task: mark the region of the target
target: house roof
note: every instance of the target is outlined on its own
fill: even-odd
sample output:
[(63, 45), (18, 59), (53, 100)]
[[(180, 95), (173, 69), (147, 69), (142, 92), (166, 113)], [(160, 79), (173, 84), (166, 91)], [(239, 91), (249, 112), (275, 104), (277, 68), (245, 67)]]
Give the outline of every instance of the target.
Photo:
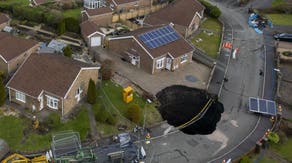
[(23, 64), (7, 84), (7, 87), (23, 92), (33, 97), (38, 97), (42, 91), (45, 91), (61, 97), (64, 97), (77, 76), (79, 72), (82, 68), (89, 68), (94, 66), (78, 61), (72, 59), (61, 55), (51, 54), (32, 54)]
[(0, 54), (7, 62), (11, 60), (19, 55), (33, 47), (39, 43), (37, 41), (12, 36), (9, 34), (2, 32), (0, 32)]
[(108, 7), (100, 7), (102, 8), (91, 9), (87, 9), (85, 10), (89, 16), (93, 16), (105, 14), (114, 12)]
[[(147, 27), (141, 28), (127, 34), (127, 36), (132, 36), (149, 52), (153, 58), (156, 58), (160, 56), (168, 53), (172, 55), (175, 58), (187, 53), (193, 51), (193, 47), (177, 32), (176, 32), (179, 37), (180, 38), (176, 40), (164, 45), (160, 46), (156, 48), (151, 49), (145, 44), (143, 42), (139, 37), (139, 35), (149, 32), (158, 28), (166, 27), (164, 26), (154, 26), (152, 27)], [(134, 47), (130, 47), (128, 48), (132, 48)]]
[(196, 13), (197, 12), (201, 12), (205, 7), (196, 0), (175, 0), (175, 1), (171, 3), (164, 8), (158, 11), (153, 13), (146, 17), (144, 23), (147, 24), (153, 25), (162, 24), (167, 24), (171, 22), (175, 24), (176, 24), (184, 26), (189, 26), (192, 20)]
[(278, 48), (291, 49), (292, 51), (292, 43), (291, 42), (279, 41), (278, 44)]
[(91, 21), (85, 21), (80, 24), (81, 31), (81, 35), (82, 33), (83, 37), (87, 37), (92, 34), (98, 31), (99, 30), (97, 26), (98, 25)]
[(133, 2), (138, 1), (140, 0), (111, 0), (115, 5), (119, 5)]
[(6, 14), (0, 13), (0, 24), (1, 24), (5, 23), (9, 21), (9, 18)]

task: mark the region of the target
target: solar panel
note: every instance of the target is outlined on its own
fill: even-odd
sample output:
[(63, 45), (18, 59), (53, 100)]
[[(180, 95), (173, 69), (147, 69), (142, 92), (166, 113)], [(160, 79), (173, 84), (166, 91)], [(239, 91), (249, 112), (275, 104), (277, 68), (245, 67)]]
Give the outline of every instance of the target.
[(164, 26), (166, 27), (159, 28), (146, 33), (142, 34), (138, 36), (142, 41), (148, 48), (153, 49), (167, 44), (176, 40), (180, 38), (179, 34), (177, 34), (175, 30), (172, 27), (168, 26)]
[(276, 103), (275, 102), (270, 100), (262, 99), (251, 97), (249, 99), (249, 111), (259, 113), (271, 115), (276, 115), (277, 113), (276, 107)]

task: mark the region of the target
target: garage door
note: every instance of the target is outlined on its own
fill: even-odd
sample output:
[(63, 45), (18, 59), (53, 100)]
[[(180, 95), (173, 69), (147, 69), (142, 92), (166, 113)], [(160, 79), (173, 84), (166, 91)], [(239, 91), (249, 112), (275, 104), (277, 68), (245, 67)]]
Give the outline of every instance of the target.
[(100, 46), (101, 44), (101, 37), (96, 37), (98, 36), (94, 37), (91, 37), (91, 47), (94, 46)]

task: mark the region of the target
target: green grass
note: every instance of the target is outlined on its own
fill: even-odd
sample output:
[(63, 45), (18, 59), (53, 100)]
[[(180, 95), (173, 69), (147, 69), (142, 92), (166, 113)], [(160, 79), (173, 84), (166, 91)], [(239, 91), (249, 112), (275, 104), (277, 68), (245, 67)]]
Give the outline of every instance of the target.
[(277, 163), (277, 161), (267, 157), (264, 157), (263, 159), (258, 162), (259, 163)]
[(292, 14), (268, 14), (267, 17), (271, 20), (274, 25), (290, 25), (291, 27), (292, 23)]
[(16, 4), (25, 5), (29, 5), (29, 0), (3, 0), (5, 1), (0, 1), (0, 6), (3, 5), (12, 5)]
[(272, 3), (272, 7), (275, 7), (281, 5), (285, 3), (284, 0), (273, 0)]
[[(209, 35), (205, 32), (202, 32), (197, 35), (193, 38), (192, 39), (192, 43), (198, 48), (205, 52), (210, 56), (213, 58), (216, 58), (218, 54), (217, 53), (219, 50), (221, 38), (222, 25), (221, 24), (217, 19), (211, 18), (208, 17), (202, 24), (200, 28), (202, 29), (206, 29), (213, 32), (213, 35)], [(203, 41), (197, 42), (195, 41), (198, 40), (200, 39)]]
[(63, 16), (66, 18), (70, 17), (77, 18), (75, 19), (79, 20), (81, 16), (81, 8), (75, 8), (77, 9), (72, 9), (66, 10), (63, 12)]
[(288, 140), (281, 144), (271, 144), (272, 150), (274, 151), (284, 158), (290, 161), (292, 161), (292, 138), (289, 138)]
[[(133, 101), (127, 104), (123, 101), (122, 92), (123, 88), (120, 86), (111, 81), (102, 81), (102, 86), (105, 93), (102, 93), (100, 89), (98, 89), (98, 93), (97, 104), (92, 107), (93, 113), (97, 114), (102, 102), (105, 107), (105, 109), (109, 112), (111, 116), (113, 116), (117, 119), (117, 123), (116, 126), (110, 125), (109, 125), (105, 123), (96, 122), (98, 123), (97, 127), (100, 132), (104, 135), (119, 133), (117, 125), (120, 124), (127, 125), (128, 129), (132, 128), (135, 124), (128, 122), (130, 121), (124, 118), (125, 117), (127, 117), (127, 111), (130, 106), (134, 104), (136, 104), (140, 106), (141, 110), (141, 115), (140, 113), (141, 118), (139, 124), (142, 125), (144, 120), (144, 109), (146, 109), (146, 125), (150, 125), (161, 121), (162, 119), (159, 113), (155, 107), (154, 103), (145, 105), (147, 104), (146, 103), (138, 94), (134, 92), (134, 97)], [(122, 117), (120, 116), (116, 110), (117, 108), (123, 117)], [(110, 99), (110, 103), (106, 98), (106, 95)]]
[[(68, 120), (65, 124), (55, 124), (56, 128), (52, 129), (52, 130), (45, 134), (40, 134), (33, 130), (28, 128), (32, 127), (29, 120), (25, 118), (20, 118), (9, 116), (8, 117), (4, 116), (0, 117), (0, 138), (4, 139), (9, 145), (11, 149), (25, 151), (34, 151), (39, 150), (50, 147), (51, 140), (52, 134), (62, 131), (71, 130), (79, 132), (81, 139), (84, 140), (90, 131), (90, 126), (88, 116), (85, 108), (83, 108), (77, 116), (73, 119)], [(27, 136), (28, 137), (24, 137), (23, 132), (26, 128), (30, 130)], [(61, 118), (59, 117), (54, 117), (54, 119)]]

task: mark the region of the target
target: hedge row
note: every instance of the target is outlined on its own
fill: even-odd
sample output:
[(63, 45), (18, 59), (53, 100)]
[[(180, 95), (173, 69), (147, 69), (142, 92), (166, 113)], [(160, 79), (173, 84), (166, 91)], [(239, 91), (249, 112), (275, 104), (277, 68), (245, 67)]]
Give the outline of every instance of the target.
[(269, 14), (267, 13), (272, 13), (287, 14), (292, 14), (292, 5), (284, 4), (283, 5), (279, 5), (277, 6), (264, 9), (259, 9), (260, 12), (266, 13)]
[(200, 0), (198, 1), (206, 7), (205, 12), (205, 13), (211, 17), (216, 18), (218, 18), (221, 14), (221, 13), (220, 9), (216, 6), (214, 6), (208, 2), (204, 0)]
[(79, 22), (80, 21), (75, 18), (70, 17), (68, 18), (64, 18), (61, 12), (57, 11), (50, 11), (40, 7), (36, 8), (33, 8), (25, 6), (14, 4), (16, 5), (1, 5), (0, 7), (0, 11), (2, 11), (9, 12), (13, 17), (18, 19), (21, 20), (26, 20), (38, 23), (43, 23), (56, 29), (63, 23), (65, 24), (65, 30), (70, 32), (79, 33), (80, 29), (79, 26)]

